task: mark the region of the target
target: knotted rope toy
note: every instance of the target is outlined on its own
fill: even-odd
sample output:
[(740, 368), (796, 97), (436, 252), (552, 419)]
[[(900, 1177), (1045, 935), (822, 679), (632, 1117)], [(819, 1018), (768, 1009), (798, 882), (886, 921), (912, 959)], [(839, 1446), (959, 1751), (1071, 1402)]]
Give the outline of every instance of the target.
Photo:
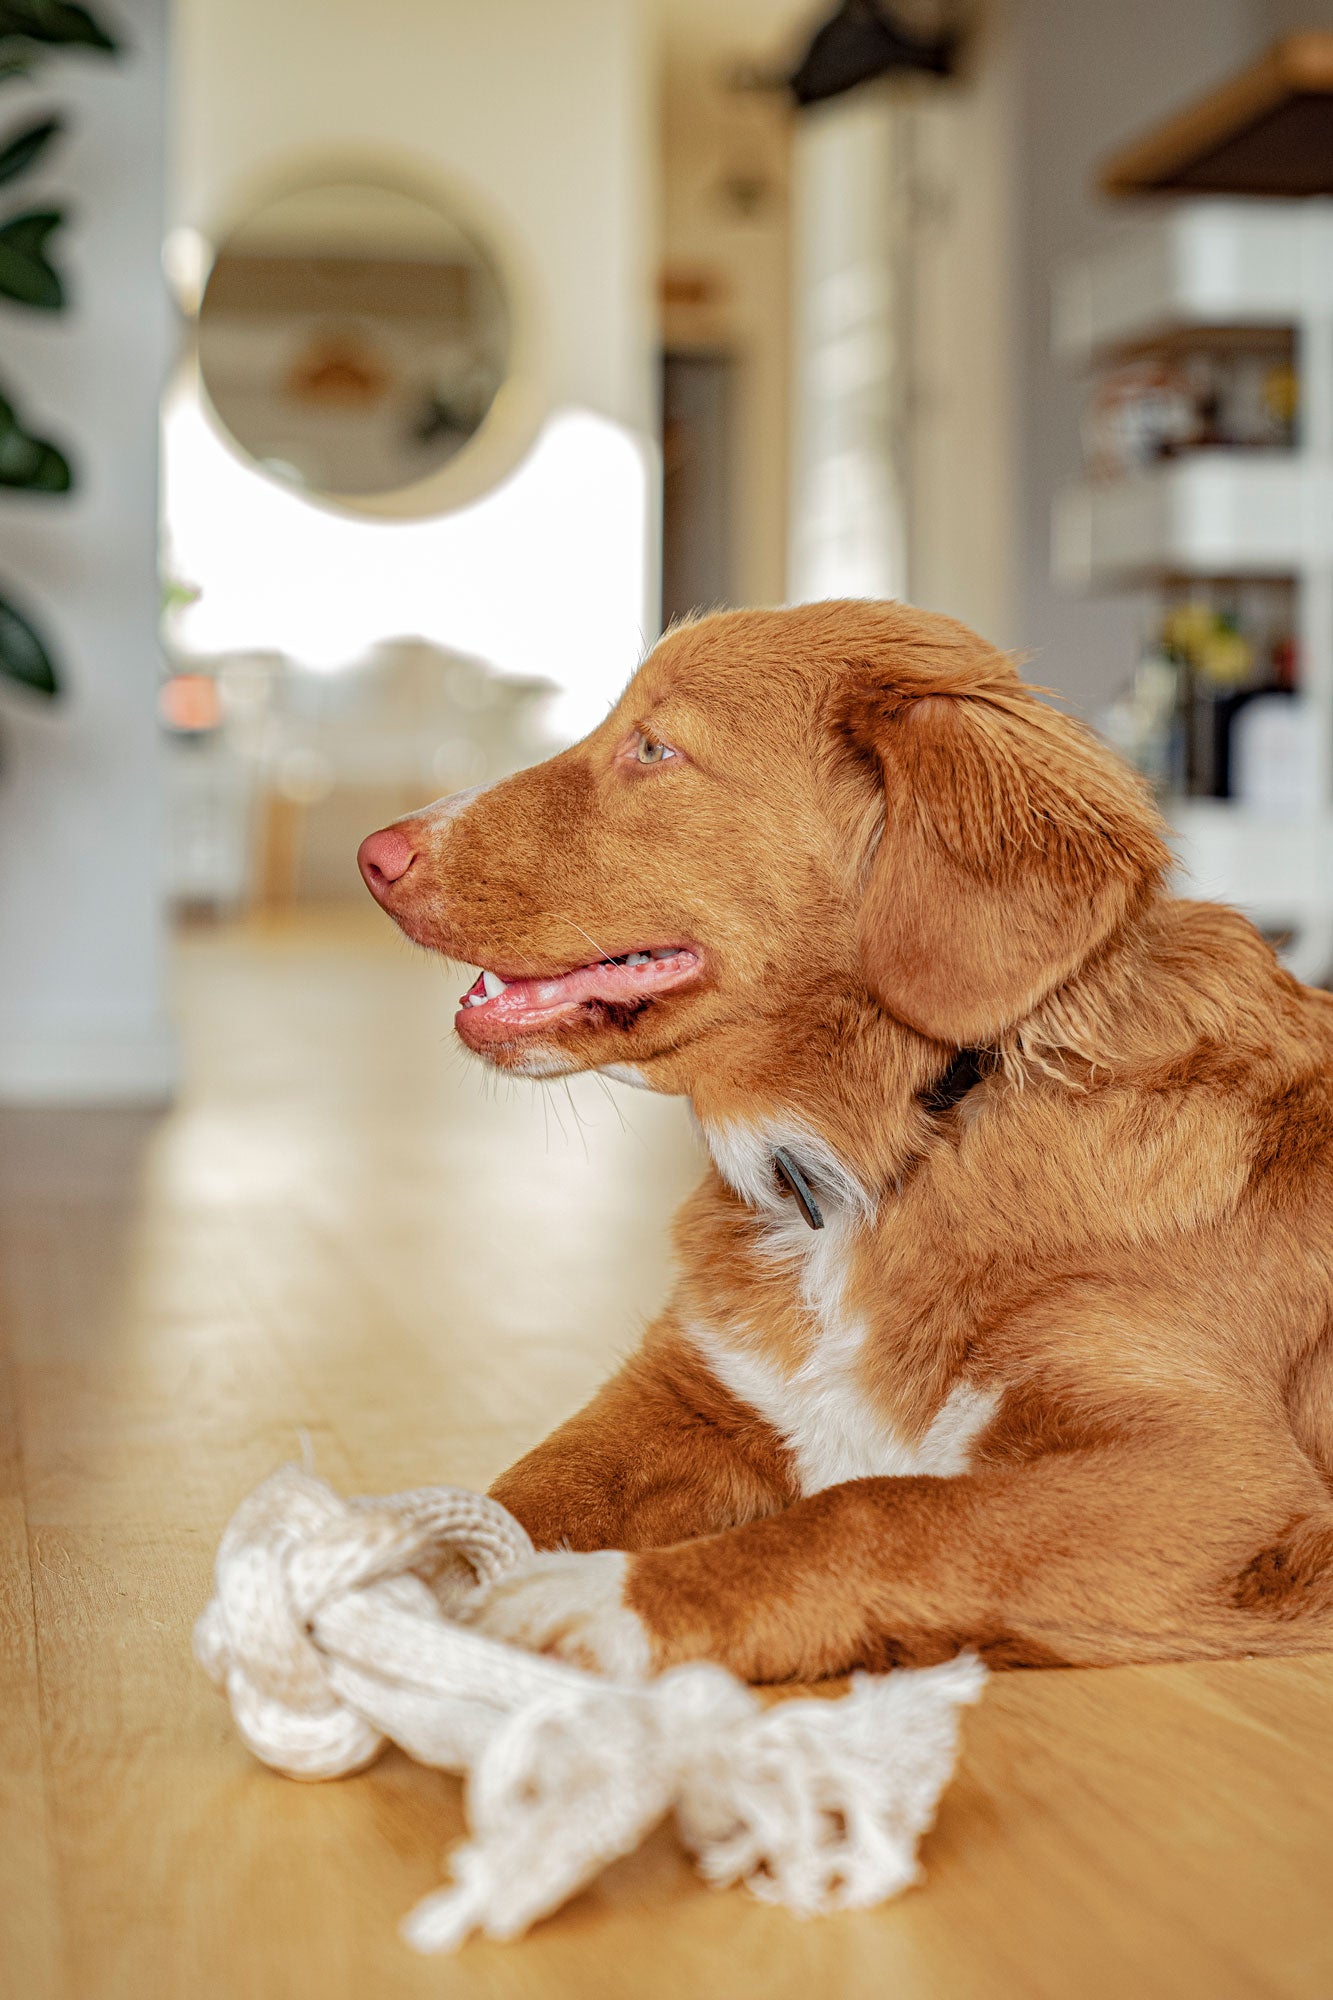
[(642, 1840), (668, 1812), (707, 1882), (720, 1886), (744, 1882), (754, 1894), (803, 1915), (876, 1905), (918, 1878), (915, 1851), (955, 1763), (960, 1708), (978, 1699), (986, 1670), (969, 1655), (930, 1669), (857, 1677), (841, 1699), (793, 1699), (769, 1707), (718, 1665), (682, 1665), (646, 1682), (616, 1682), (490, 1638), (454, 1621), (468, 1598), (534, 1553), (524, 1529), (495, 1501), (461, 1489), (425, 1488), (392, 1496), (345, 1499), (298, 1466), (273, 1473), (238, 1508), (221, 1540), (214, 1596), (195, 1625), (195, 1656), (229, 1700), (240, 1735), (259, 1760), (297, 1779), (333, 1778), (367, 1766), (390, 1739), (421, 1762), (464, 1775), (470, 1838), (452, 1852), (453, 1885), (427, 1896), (403, 1922), (405, 1939), (423, 1952), (455, 1949), (475, 1929), (497, 1939), (517, 1936)]

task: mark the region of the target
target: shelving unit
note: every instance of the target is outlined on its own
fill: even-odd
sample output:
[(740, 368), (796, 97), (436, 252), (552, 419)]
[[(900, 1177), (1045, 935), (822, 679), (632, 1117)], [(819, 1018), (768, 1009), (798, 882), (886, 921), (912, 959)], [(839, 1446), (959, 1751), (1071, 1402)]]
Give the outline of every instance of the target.
[(1333, 31), (1314, 29), (1288, 35), (1234, 77), (1126, 147), (1104, 165), (1100, 184), (1110, 194), (1185, 192), (1289, 196), (1326, 194), (1333, 185)]
[(1266, 931), (1289, 936), (1282, 955), (1299, 977), (1318, 982), (1333, 974), (1333, 200), (1190, 201), (1129, 224), (1107, 248), (1064, 269), (1056, 285), (1054, 320), (1055, 356), (1067, 366), (1093, 371), (1144, 352), (1245, 341), (1262, 329), (1293, 336), (1300, 397), (1296, 444), (1290, 450), (1216, 449), (1180, 455), (1124, 477), (1084, 481), (1060, 494), (1054, 511), (1052, 557), (1056, 577), (1072, 589), (1102, 591), (1182, 578), (1292, 577), (1296, 588), (1299, 684), (1313, 738), (1317, 809), (1297, 819), (1266, 819), (1228, 799), (1167, 799), (1182, 881), (1189, 891), (1242, 906)]

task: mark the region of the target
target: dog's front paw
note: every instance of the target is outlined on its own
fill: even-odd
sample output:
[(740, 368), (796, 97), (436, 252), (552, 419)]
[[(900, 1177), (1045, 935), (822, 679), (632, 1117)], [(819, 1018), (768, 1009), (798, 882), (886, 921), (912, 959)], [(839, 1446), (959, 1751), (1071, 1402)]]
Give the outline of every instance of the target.
[(641, 1679), (653, 1672), (652, 1648), (643, 1622), (623, 1601), (629, 1557), (620, 1551), (571, 1552), (539, 1553), (488, 1588), (462, 1614), (466, 1623), (485, 1634), (616, 1678)]

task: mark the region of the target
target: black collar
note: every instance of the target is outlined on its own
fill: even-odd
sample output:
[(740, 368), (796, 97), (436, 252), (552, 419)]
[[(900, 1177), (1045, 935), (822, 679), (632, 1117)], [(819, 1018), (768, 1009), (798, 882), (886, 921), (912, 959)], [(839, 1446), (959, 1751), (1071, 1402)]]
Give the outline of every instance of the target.
[[(997, 1061), (994, 1051), (981, 1048), (964, 1048), (959, 1051), (939, 1079), (917, 1097), (927, 1114), (937, 1116), (952, 1110), (980, 1082), (993, 1073)], [(807, 1177), (790, 1151), (781, 1147), (772, 1154), (775, 1174), (795, 1200), (804, 1220), (813, 1231), (825, 1227), (823, 1214)]]
[(958, 1052), (937, 1082), (919, 1094), (919, 1102), (930, 1115), (937, 1115), (952, 1109), (979, 1083), (994, 1072), (998, 1060), (994, 1051), (983, 1048), (963, 1048)]

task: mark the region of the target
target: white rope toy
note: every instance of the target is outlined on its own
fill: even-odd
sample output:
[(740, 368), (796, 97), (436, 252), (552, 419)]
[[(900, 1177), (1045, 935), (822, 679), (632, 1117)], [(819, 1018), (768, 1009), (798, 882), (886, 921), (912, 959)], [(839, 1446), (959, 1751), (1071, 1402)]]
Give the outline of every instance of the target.
[(486, 1637), (451, 1620), (451, 1609), (534, 1553), (523, 1527), (490, 1498), (447, 1487), (349, 1501), (295, 1465), (276, 1471), (237, 1508), (218, 1551), (215, 1595), (195, 1625), (195, 1656), (230, 1701), (239, 1732), (258, 1759), (295, 1778), (332, 1778), (366, 1766), (390, 1739), (421, 1762), (465, 1775), (470, 1839), (451, 1854), (454, 1885), (426, 1897), (403, 1923), (406, 1940), (423, 1951), (453, 1950), (475, 1929), (497, 1939), (517, 1936), (643, 1839), (669, 1810), (706, 1880), (718, 1886), (745, 1882), (756, 1895), (803, 1915), (879, 1904), (917, 1878), (915, 1851), (955, 1763), (960, 1707), (979, 1698), (986, 1670), (970, 1655), (931, 1669), (854, 1678), (850, 1694), (837, 1700), (799, 1699), (767, 1707), (722, 1667), (691, 1663), (643, 1683), (616, 1682)]

